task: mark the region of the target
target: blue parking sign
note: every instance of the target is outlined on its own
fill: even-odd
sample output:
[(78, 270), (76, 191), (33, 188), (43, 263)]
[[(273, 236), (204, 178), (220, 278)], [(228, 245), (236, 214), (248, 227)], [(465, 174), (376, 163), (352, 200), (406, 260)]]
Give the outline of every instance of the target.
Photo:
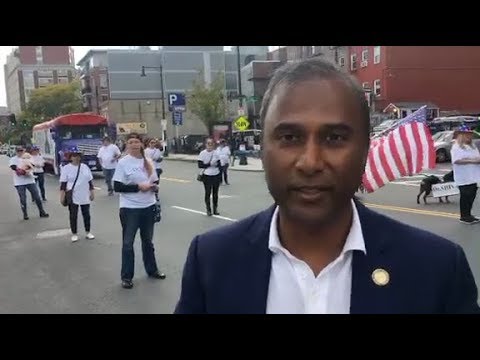
[(183, 114), (184, 113), (175, 111), (173, 112), (172, 113), (172, 121), (174, 126), (179, 126), (183, 125)]
[(185, 111), (186, 104), (185, 95), (184, 93), (180, 93), (177, 92), (173, 93), (168, 93), (168, 98), (169, 110), (172, 111)]

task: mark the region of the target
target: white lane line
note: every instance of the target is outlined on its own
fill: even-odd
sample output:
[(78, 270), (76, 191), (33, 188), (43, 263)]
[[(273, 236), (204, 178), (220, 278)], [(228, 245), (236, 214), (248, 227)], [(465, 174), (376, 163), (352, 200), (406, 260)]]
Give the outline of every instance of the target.
[[(172, 208), (198, 214), (207, 216), (207, 214), (204, 212), (192, 209), (182, 207), (178, 206), (172, 206)], [(223, 220), (233, 222), (239, 221), (238, 220), (222, 216), (217, 215), (213, 215), (213, 217)]]
[(94, 189), (97, 190), (101, 190), (101, 188), (99, 187), (95, 187), (94, 185)]
[(53, 230), (45, 231), (41, 232), (36, 235), (36, 238), (39, 239), (54, 237), (67, 236), (65, 235), (71, 234), (71, 230), (69, 229), (56, 229), (58, 230)]

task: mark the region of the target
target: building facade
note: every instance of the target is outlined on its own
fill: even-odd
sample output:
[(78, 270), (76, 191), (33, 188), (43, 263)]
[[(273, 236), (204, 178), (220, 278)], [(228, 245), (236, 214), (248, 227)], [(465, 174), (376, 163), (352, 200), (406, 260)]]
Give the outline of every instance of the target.
[[(480, 100), (475, 90), (480, 84), (480, 47), (475, 46), (349, 46), (349, 71), (357, 77), (364, 87), (372, 92), (373, 97), (372, 106), (376, 112), (382, 112), (391, 104), (424, 103), (439, 108), (440, 112), (455, 112), (461, 114), (480, 114)], [(398, 116), (406, 115), (415, 109), (405, 109)]]
[(13, 50), (11, 54), (7, 56), (7, 60), (4, 66), (6, 92), (7, 96), (7, 103), (9, 110), (13, 113), (18, 114), (25, 109), (33, 90), (53, 84), (69, 83), (73, 81), (76, 77), (73, 48), (66, 46), (20, 46)]
[(81, 89), (83, 104), (83, 110), (86, 112), (93, 112), (99, 114), (101, 114), (103, 108), (109, 100), (109, 86), (108, 71), (107, 50), (91, 50), (77, 63), (80, 70)]

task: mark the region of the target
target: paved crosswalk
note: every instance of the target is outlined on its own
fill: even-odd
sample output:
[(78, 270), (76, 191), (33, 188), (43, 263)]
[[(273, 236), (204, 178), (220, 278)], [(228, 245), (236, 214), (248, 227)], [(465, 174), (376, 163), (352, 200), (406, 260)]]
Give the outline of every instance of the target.
[(428, 176), (429, 176), (433, 175), (438, 177), (441, 178), (447, 173), (452, 170), (448, 168), (439, 168), (433, 170), (429, 172), (425, 172), (423, 173), (410, 176), (404, 177), (400, 179), (390, 182), (390, 184), (396, 185), (411, 186), (418, 187), (423, 179)]

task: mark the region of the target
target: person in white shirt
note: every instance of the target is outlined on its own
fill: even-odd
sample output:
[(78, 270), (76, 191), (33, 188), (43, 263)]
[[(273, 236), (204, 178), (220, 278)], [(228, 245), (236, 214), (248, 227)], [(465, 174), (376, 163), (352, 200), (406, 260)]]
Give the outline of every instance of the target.
[(219, 146), (217, 149), (218, 154), (220, 159), (220, 184), (224, 181), (226, 185), (229, 185), (228, 178), (228, 173), (229, 161), (231, 154), (231, 153), (230, 149), (225, 140), (226, 139), (221, 139), (220, 142)]
[[(45, 183), (44, 172), (45, 160), (40, 154), (38, 146), (32, 146), (31, 151), (32, 156), (31, 160), (34, 166), (34, 170), (33, 173), (36, 178), (35, 179), (36, 182), (40, 191), (41, 197), (43, 201), (46, 201)], [(34, 201), (33, 199), (32, 197), (32, 201)]]
[(38, 188), (36, 185), (33, 173), (27, 173), (25, 170), (21, 169), (22, 157), (25, 152), (24, 147), (17, 147), (15, 156), (10, 159), (9, 166), (14, 173), (13, 174), (14, 185), (19, 195), (24, 221), (29, 219), (27, 208), (26, 191), (27, 189), (29, 191), (38, 208), (41, 218), (48, 218), (49, 216), (45, 211), (39, 195)]
[(472, 215), (471, 212), (477, 192), (477, 185), (480, 181), (480, 154), (479, 150), (473, 143), (473, 132), (466, 126), (461, 126), (457, 131), (456, 139), (451, 149), (451, 161), (453, 165), (454, 181), (460, 191), (460, 222), (467, 224), (471, 224), (480, 222), (480, 220)]
[[(81, 152), (75, 147), (69, 150), (68, 156), (70, 163), (62, 167), (60, 178), (60, 200), (63, 205), (67, 199), (67, 204), (69, 211), (70, 227), (72, 234), (71, 241), (75, 243), (79, 239), (77, 231), (78, 215), (78, 209), (81, 208), (82, 215), (87, 239), (91, 240), (95, 238), (91, 231), (90, 203), (94, 200), (94, 194), (93, 177), (90, 168), (81, 162)], [(70, 201), (66, 197), (66, 192), (73, 189)]]
[(113, 189), (112, 180), (118, 160), (121, 156), (121, 152), (117, 145), (111, 143), (111, 139), (107, 136), (103, 140), (103, 146), (100, 148), (97, 156), (102, 167), (104, 176), (108, 191), (109, 196), (113, 195)]
[(155, 279), (165, 279), (166, 275), (158, 270), (154, 251), (153, 238), (155, 221), (154, 216), (156, 204), (155, 194), (158, 190), (158, 177), (150, 160), (146, 158), (141, 138), (138, 134), (132, 133), (127, 136), (126, 146), (128, 154), (119, 161), (113, 179), (115, 192), (120, 193), (120, 210), (119, 214), (122, 227), (122, 260), (121, 273), (122, 287), (128, 289), (133, 288), (134, 266), (134, 242), (137, 231), (140, 230), (144, 266), (148, 276)]
[(207, 213), (208, 216), (212, 216), (211, 197), (213, 198), (213, 215), (219, 215), (218, 208), (218, 193), (221, 179), (220, 178), (220, 158), (218, 153), (215, 149), (215, 144), (213, 138), (208, 138), (206, 141), (206, 149), (200, 152), (198, 159), (198, 166), (201, 170), (201, 176), (204, 187), (204, 197)]
[(163, 157), (162, 150), (158, 149), (160, 145), (158, 140), (153, 138), (148, 140), (148, 145), (145, 150), (145, 156), (149, 159), (151, 160), (154, 165), (155, 170), (159, 179), (163, 171), (162, 169), (161, 162), (163, 161)]

